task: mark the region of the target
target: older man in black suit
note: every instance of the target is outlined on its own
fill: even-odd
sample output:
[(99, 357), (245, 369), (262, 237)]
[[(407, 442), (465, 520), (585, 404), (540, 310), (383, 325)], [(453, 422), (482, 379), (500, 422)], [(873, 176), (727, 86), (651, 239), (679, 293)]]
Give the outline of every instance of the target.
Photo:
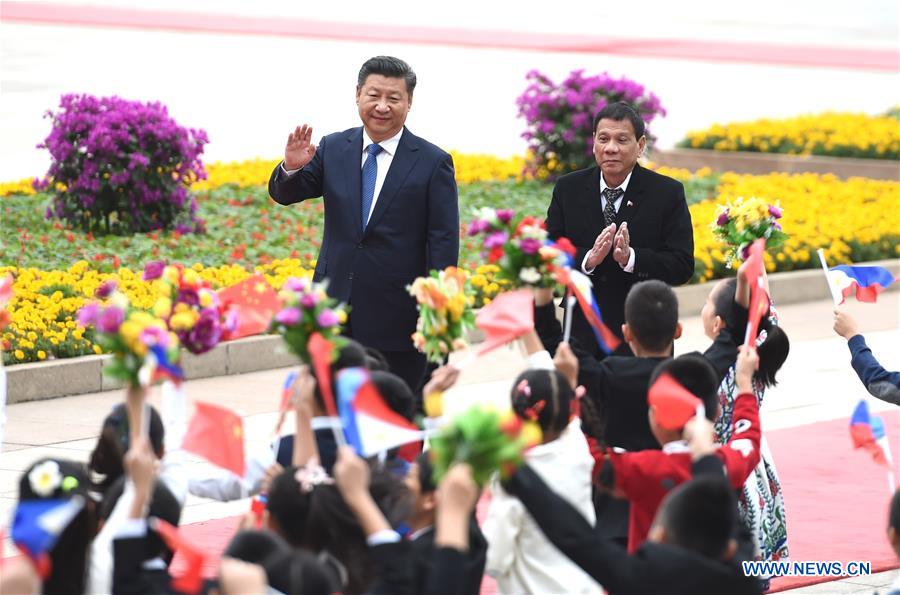
[[(690, 280), (694, 270), (692, 226), (682, 183), (644, 168), (636, 163), (646, 145), (644, 121), (628, 104), (620, 102), (606, 106), (594, 118), (594, 154), (597, 165), (565, 175), (556, 182), (547, 216), (547, 229), (551, 238), (567, 237), (577, 248), (576, 265), (591, 277), (594, 293), (605, 323), (621, 338), (624, 319), (624, 301), (632, 285), (642, 280), (657, 279), (672, 285), (680, 285)], [(577, 308), (573, 320), (572, 335), (582, 347), (601, 353), (592, 330)]]
[(427, 275), (429, 270), (457, 264), (459, 240), (458, 200), (452, 160), (448, 153), (409, 131), (404, 125), (412, 102), (417, 77), (407, 63), (394, 57), (380, 56), (368, 60), (360, 69), (355, 96), (362, 126), (324, 136), (317, 147), (312, 142), (312, 127), (299, 125), (288, 137), (284, 161), (274, 169), (269, 182), (269, 193), (276, 202), (286, 205), (321, 196), (325, 202), (324, 235), (313, 280), (329, 279), (328, 293), (352, 306), (347, 332), (362, 345), (380, 350), (388, 361), (391, 371), (404, 379), (414, 391), (419, 388), (425, 369), (425, 357), (414, 349), (411, 338), (416, 326), (416, 303), (405, 288), (417, 277)]

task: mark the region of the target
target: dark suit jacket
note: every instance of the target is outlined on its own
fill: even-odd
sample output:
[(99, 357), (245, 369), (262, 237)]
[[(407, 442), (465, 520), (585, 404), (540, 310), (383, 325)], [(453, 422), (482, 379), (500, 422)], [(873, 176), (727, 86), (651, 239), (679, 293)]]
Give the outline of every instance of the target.
[[(591, 278), (604, 321), (621, 338), (621, 326), (624, 321), (624, 301), (632, 285), (642, 280), (657, 279), (674, 286), (683, 284), (690, 280), (694, 271), (694, 248), (692, 226), (682, 183), (636, 165), (616, 217), (617, 230), (624, 221), (628, 223), (631, 247), (635, 249), (635, 265), (632, 273), (625, 273), (612, 256), (612, 251), (593, 271)], [(576, 246), (575, 266), (580, 270), (583, 259), (604, 227), (600, 190), (600, 169), (595, 166), (565, 175), (557, 180), (547, 215), (546, 225), (550, 238), (566, 237)], [(597, 344), (580, 310), (576, 307), (572, 334), (586, 345)]]
[[(428, 585), (441, 586), (436, 592), (460, 595), (479, 595), (486, 562), (487, 543), (474, 515), (470, 523), (468, 552), (442, 551), (434, 546), (435, 532), (433, 528), (424, 533), (411, 542), (414, 562), (414, 584), (416, 593), (425, 593), (434, 592), (434, 589), (429, 590)], [(447, 574), (440, 560), (449, 557), (456, 557), (456, 553), (460, 554), (459, 558), (451, 567), (450, 576), (441, 576)]]
[(386, 351), (413, 351), (410, 335), (415, 331), (417, 315), (415, 303), (405, 287), (417, 277), (427, 275), (429, 270), (457, 264), (459, 241), (458, 197), (451, 156), (405, 128), (365, 232), (361, 228), (361, 188), (362, 126), (325, 136), (320, 142), (313, 160), (290, 178), (284, 175), (279, 164), (269, 180), (269, 193), (276, 202), (286, 205), (321, 196), (324, 200), (324, 235), (314, 275), (314, 281), (329, 280), (328, 294), (351, 305), (352, 336), (362, 344)]

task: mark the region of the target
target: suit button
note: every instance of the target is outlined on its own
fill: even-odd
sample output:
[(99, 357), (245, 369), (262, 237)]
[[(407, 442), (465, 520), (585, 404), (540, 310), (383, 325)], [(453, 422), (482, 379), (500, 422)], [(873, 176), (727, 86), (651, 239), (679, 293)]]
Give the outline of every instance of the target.
[(353, 279), (353, 275), (352, 271), (349, 275), (348, 280), (352, 281)]

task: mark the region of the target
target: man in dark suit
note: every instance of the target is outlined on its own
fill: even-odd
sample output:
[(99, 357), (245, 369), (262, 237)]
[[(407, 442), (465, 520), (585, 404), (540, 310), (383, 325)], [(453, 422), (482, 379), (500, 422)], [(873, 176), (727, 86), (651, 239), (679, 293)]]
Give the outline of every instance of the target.
[(381, 56), (368, 60), (359, 71), (356, 100), (363, 126), (324, 136), (317, 147), (311, 142), (312, 128), (304, 123), (288, 136), (283, 163), (275, 168), (269, 182), (269, 193), (276, 202), (286, 205), (321, 196), (325, 202), (324, 235), (313, 280), (328, 280), (328, 294), (351, 305), (348, 334), (365, 346), (377, 349), (385, 355), (392, 372), (404, 379), (414, 391), (418, 389), (425, 369), (425, 357), (414, 349), (411, 339), (417, 317), (415, 302), (405, 289), (416, 277), (427, 275), (429, 270), (457, 264), (459, 239), (458, 197), (451, 157), (440, 148), (412, 134), (404, 125), (411, 104), (417, 76), (405, 62), (396, 58)]
[[(605, 322), (621, 339), (625, 298), (632, 285), (642, 280), (657, 279), (674, 286), (689, 282), (694, 270), (692, 226), (682, 183), (637, 165), (646, 143), (644, 122), (628, 104), (620, 102), (604, 107), (594, 118), (594, 154), (597, 165), (565, 175), (556, 182), (547, 216), (547, 230), (551, 238), (567, 237), (577, 248), (576, 265), (591, 277), (594, 294)], [(596, 339), (580, 310), (575, 308), (571, 335), (584, 347), (600, 354)]]

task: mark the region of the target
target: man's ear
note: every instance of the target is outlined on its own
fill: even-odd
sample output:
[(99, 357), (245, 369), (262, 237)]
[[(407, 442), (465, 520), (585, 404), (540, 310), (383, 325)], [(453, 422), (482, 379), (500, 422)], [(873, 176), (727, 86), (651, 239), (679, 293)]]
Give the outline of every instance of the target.
[(621, 328), (624, 339), (626, 343), (630, 343), (634, 341), (634, 337), (630, 330), (628, 323), (624, 323)]
[(427, 512), (431, 512), (436, 510), (438, 504), (437, 501), (437, 492), (433, 491), (422, 496), (422, 508)]
[(726, 548), (721, 557), (721, 560), (727, 562), (732, 560), (737, 552), (737, 541), (734, 539), (730, 539)]
[(682, 335), (683, 329), (682, 325), (679, 321), (676, 325), (675, 334), (674, 332), (673, 340), (675, 339), (679, 339)]
[(656, 522), (651, 528), (648, 534), (648, 541), (656, 543), (667, 543), (667, 534), (665, 528), (660, 524)]

